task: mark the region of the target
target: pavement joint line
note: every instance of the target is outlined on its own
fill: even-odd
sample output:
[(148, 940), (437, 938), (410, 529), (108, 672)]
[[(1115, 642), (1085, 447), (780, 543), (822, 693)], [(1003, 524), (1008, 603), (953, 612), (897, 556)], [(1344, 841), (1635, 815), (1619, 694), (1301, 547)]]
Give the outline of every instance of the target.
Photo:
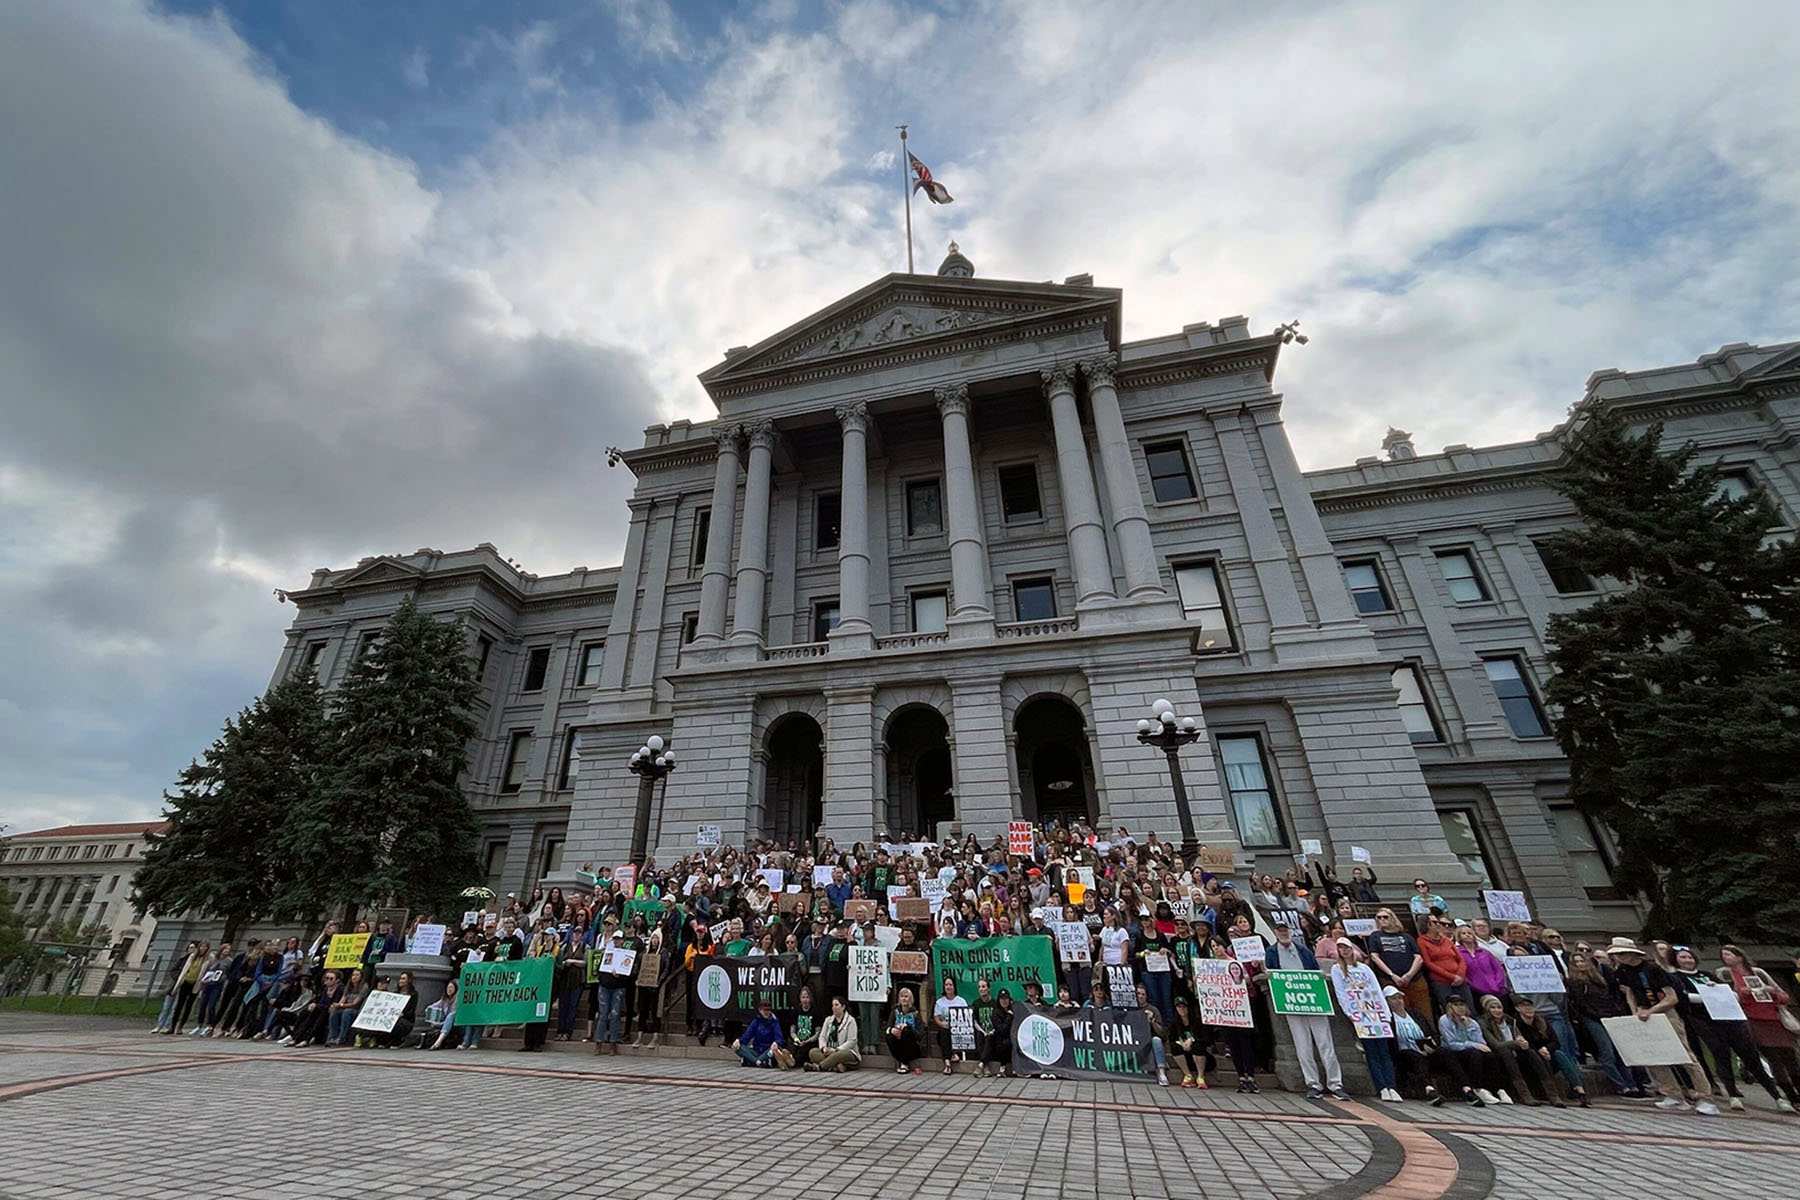
[(210, 1055), (168, 1062), (119, 1067), (100, 1071), (48, 1077), (0, 1086), (0, 1102), (17, 1099), (90, 1083), (103, 1082), (114, 1079), (201, 1067), (230, 1062), (240, 1062), (257, 1056), (224, 1056)]

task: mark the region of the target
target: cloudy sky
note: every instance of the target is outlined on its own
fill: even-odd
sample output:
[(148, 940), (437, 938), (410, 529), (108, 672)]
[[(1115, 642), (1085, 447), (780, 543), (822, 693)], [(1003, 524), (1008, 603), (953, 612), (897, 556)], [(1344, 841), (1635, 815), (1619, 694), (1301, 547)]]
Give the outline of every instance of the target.
[(490, 542), (540, 573), (618, 561), (628, 480), (602, 457), (654, 420), (707, 414), (695, 376), (729, 345), (752, 342), (903, 263), (892, 125), (901, 120), (957, 203), (914, 213), (926, 270), (954, 236), (987, 276), (1043, 280), (1085, 271), (1124, 290), (1128, 338), (1241, 312), (1257, 331), (1297, 316), (1313, 342), (1287, 354), (1278, 380), (1302, 463), (1321, 467), (1373, 452), (1389, 422), (1414, 431), (1422, 448), (1524, 438), (1555, 424), (1593, 369), (1686, 361), (1723, 343), (1800, 336), (1800, 77), (1786, 54), (1787, 5), (1095, 4), (769, 0), (685, 5), (656, 0), (242, 0), (238, 3), (0, 0), (0, 614), (0, 821), (17, 831), (70, 821), (152, 817), (165, 784), (268, 679), (290, 614), (271, 591), (366, 554)]

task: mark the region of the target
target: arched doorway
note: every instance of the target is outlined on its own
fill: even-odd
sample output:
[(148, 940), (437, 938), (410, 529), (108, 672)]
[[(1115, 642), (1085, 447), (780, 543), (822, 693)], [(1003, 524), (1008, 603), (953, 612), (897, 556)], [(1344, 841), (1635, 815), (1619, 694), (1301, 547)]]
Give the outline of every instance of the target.
[(804, 713), (790, 713), (778, 719), (767, 734), (763, 798), (764, 823), (763, 836), (779, 842), (810, 840), (822, 822), (823, 792), (824, 734), (816, 719)]
[(1020, 706), (1014, 720), (1016, 759), (1024, 818), (1040, 822), (1054, 821), (1065, 825), (1077, 820), (1093, 825), (1099, 817), (1091, 754), (1081, 711), (1062, 696), (1037, 696)]
[(897, 711), (888, 723), (886, 738), (888, 820), (891, 836), (937, 839), (938, 824), (955, 819), (947, 720), (935, 709), (925, 705), (911, 705)]

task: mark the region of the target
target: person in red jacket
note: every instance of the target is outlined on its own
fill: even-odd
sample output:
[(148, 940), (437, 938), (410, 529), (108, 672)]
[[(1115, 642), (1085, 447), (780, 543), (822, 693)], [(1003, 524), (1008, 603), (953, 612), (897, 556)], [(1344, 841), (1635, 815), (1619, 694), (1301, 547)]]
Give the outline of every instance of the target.
[(1473, 999), (1468, 983), (1466, 963), (1449, 935), (1453, 924), (1449, 917), (1430, 916), (1426, 929), (1417, 942), (1419, 953), (1423, 959), (1435, 1009), (1441, 1016), (1451, 995), (1459, 995), (1473, 1010)]

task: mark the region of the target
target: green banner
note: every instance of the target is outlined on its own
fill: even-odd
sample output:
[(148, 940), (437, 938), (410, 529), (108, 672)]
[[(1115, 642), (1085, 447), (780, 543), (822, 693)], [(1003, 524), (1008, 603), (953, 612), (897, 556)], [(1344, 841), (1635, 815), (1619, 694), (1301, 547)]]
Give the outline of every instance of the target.
[(557, 960), (549, 955), (512, 962), (486, 962), (465, 964), (461, 977), (456, 1016), (458, 1025), (495, 1025), (547, 1022)]
[(629, 932), (634, 917), (641, 914), (645, 917), (647, 931), (654, 930), (667, 911), (661, 900), (643, 899), (631, 899), (625, 905), (622, 927)]
[(1041, 935), (1028, 936), (971, 940), (965, 939), (937, 938), (932, 943), (934, 993), (941, 989), (941, 980), (946, 973), (955, 979), (958, 995), (973, 1001), (977, 994), (978, 980), (986, 978), (996, 995), (1005, 990), (1018, 1001), (1026, 1000), (1025, 984), (1034, 981), (1041, 984), (1045, 997), (1056, 996), (1055, 949), (1053, 938)]
[(1276, 970), (1268, 973), (1273, 1011), (1277, 1015), (1331, 1016), (1334, 1012), (1328, 983), (1325, 977), (1317, 972), (1301, 970), (1290, 971)]

